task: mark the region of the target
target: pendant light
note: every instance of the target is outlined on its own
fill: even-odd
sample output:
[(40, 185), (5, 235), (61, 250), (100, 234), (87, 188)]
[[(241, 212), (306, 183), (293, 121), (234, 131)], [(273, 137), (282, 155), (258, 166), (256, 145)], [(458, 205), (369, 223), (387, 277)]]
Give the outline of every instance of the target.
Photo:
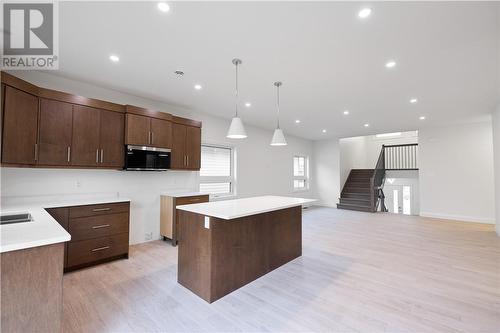
[(272, 146), (286, 146), (287, 144), (284, 134), (281, 128), (280, 127), (279, 117), (280, 109), (280, 98), (279, 91), (281, 84), (283, 83), (278, 81), (273, 84), (277, 87), (277, 104), (276, 102), (277, 110), (277, 127), (274, 132), (271, 143), (269, 144)]
[(241, 119), (238, 115), (238, 96), (239, 98), (238, 91), (238, 66), (243, 62), (239, 59), (234, 58), (232, 62), (235, 66), (236, 77), (235, 86), (236, 87), (235, 92), (235, 100), (236, 98), (235, 107), (235, 114), (232, 120), (226, 137), (233, 139), (242, 139), (247, 137), (247, 135), (243, 123)]

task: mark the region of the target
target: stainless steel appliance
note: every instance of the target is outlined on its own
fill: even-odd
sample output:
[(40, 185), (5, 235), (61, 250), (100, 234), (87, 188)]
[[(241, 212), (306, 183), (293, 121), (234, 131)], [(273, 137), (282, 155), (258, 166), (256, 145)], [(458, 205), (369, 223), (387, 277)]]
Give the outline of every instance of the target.
[(129, 145), (126, 146), (125, 163), (125, 170), (148, 171), (165, 171), (170, 169), (171, 155), (171, 149), (140, 146)]

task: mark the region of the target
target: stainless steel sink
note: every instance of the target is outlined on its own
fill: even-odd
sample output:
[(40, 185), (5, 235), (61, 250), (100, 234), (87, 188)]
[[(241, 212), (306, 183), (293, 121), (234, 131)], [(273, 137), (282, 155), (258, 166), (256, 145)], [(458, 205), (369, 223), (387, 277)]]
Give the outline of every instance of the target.
[(18, 223), (32, 222), (34, 220), (33, 219), (30, 213), (13, 213), (15, 214), (10, 214), (0, 215), (0, 225)]

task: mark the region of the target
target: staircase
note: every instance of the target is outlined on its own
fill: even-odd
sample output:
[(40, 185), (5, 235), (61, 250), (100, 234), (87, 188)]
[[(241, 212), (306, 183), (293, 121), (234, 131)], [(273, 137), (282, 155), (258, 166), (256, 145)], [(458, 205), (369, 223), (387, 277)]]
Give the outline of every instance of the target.
[(347, 179), (339, 199), (340, 203), (336, 205), (338, 209), (343, 209), (369, 212), (373, 211), (370, 191), (371, 185), (371, 178), (374, 172), (374, 169), (352, 169)]
[(383, 191), (385, 180), (385, 174), (387, 170), (418, 170), (417, 163), (417, 150), (418, 144), (404, 144), (400, 145), (383, 145), (376, 165), (375, 169), (352, 169), (343, 187), (337, 208), (350, 210), (370, 212), (376, 212), (380, 209), (383, 213), (388, 211), (385, 205), (385, 197)]

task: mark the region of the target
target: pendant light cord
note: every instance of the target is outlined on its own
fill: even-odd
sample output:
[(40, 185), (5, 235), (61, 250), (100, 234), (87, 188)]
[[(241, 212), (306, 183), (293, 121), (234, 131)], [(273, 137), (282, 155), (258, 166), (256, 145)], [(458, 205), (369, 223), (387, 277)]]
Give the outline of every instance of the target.
[(236, 117), (238, 117), (238, 101), (239, 97), (238, 88), (238, 63), (235, 64), (236, 68), (235, 73), (236, 83), (235, 85), (236, 89), (235, 91), (236, 101), (235, 105)]
[(279, 130), (280, 126), (280, 119), (279, 114), (280, 116), (280, 87), (278, 84), (277, 89), (277, 104), (276, 102), (277, 108), (277, 127)]

